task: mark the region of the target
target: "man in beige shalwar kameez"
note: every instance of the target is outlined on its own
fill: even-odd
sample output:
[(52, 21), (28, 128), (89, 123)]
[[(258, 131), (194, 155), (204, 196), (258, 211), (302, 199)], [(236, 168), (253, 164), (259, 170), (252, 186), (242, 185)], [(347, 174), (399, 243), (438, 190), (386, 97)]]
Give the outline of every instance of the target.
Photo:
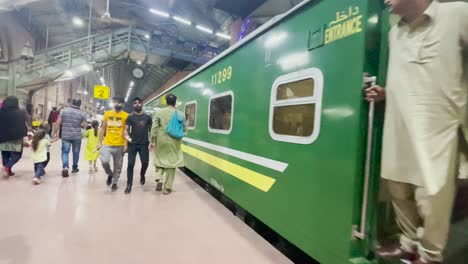
[(386, 99), (386, 110), (384, 130), (382, 161), (382, 175), (390, 193), (397, 217), (397, 221), (403, 233), (400, 240), (401, 247), (394, 251), (383, 249), (378, 253), (383, 257), (401, 256), (417, 263), (441, 263), (444, 250), (447, 240), (453, 201), (456, 191), (456, 175), (458, 171), (459, 138), (466, 129), (465, 118), (468, 85), (463, 76), (465, 63), (463, 54), (468, 48), (468, 3), (459, 2), (451, 3), (440, 3), (435, 0), (384, 0), (394, 14), (400, 15), (401, 21), (391, 29), (389, 37), (390, 50), (387, 85), (386, 89), (379, 87), (370, 88), (366, 92), (367, 99), (378, 101)]

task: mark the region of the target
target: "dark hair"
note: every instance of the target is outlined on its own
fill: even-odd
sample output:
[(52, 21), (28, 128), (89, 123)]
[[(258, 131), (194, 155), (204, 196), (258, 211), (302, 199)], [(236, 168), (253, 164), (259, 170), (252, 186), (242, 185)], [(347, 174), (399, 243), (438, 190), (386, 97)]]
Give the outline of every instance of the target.
[(72, 101), (72, 105), (78, 107), (80, 107), (82, 102), (81, 101), (80, 99), (73, 99)]
[(46, 133), (49, 133), (51, 128), (50, 124), (46, 123), (42, 123), (39, 125), (39, 129), (42, 129), (46, 131)]
[(172, 94), (168, 94), (167, 96), (166, 94), (166, 101), (167, 105), (175, 106), (176, 104), (177, 98), (176, 96)]
[(93, 120), (91, 123), (91, 125), (94, 130), (94, 134), (97, 138), (98, 135), (99, 123), (97, 120)]
[(39, 143), (39, 141), (43, 139), (46, 135), (46, 131), (43, 129), (38, 129), (34, 135), (33, 134), (32, 143), (32, 147), (34, 151), (37, 151)]
[(143, 100), (139, 97), (135, 97), (133, 100), (133, 102), (140, 101), (138, 102), (143, 102)]
[(123, 97), (119, 96), (116, 96), (112, 99), (115, 101), (117, 101), (123, 103), (125, 102), (125, 99)]
[(9, 96), (7, 97), (6, 97), (2, 104), (2, 110), (7, 110), (5, 111), (12, 110), (19, 110), (19, 101), (17, 97), (13, 96)]

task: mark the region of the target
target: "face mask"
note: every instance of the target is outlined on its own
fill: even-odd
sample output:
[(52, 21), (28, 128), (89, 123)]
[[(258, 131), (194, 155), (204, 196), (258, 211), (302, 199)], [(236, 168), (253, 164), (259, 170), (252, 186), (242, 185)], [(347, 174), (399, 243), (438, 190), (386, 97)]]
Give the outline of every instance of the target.
[(114, 106), (115, 110), (119, 111), (122, 110), (122, 106), (118, 105), (116, 105)]
[(140, 106), (135, 106), (134, 109), (135, 112), (141, 112), (142, 111), (142, 107)]

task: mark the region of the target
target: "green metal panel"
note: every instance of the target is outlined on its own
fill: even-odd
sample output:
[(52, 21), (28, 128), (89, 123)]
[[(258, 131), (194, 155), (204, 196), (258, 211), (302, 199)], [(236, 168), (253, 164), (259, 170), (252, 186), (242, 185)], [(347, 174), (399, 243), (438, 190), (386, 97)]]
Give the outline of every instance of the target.
[[(219, 152), (188, 143), (186, 145), (277, 180), (267, 193), (189, 155), (185, 155), (187, 167), (218, 188), (237, 203), (288, 240), (322, 263), (338, 264), (355, 262), (365, 256), (370, 244), (352, 239), (352, 226), (359, 223), (366, 136), (367, 105), (362, 98), (362, 72), (378, 73), (379, 61), (374, 56), (379, 54), (380, 40), (377, 33), (380, 19), (381, 4), (376, 5), (375, 1), (341, 0), (312, 1), (277, 25), (196, 75), (180, 84), (170, 92), (178, 96), (182, 105), (189, 101), (197, 100), (197, 129), (188, 131), (189, 138), (287, 163), (288, 167), (283, 173)], [(323, 72), (324, 80), (320, 133), (316, 141), (306, 145), (274, 141), (269, 133), (270, 96), (273, 82), (280, 76), (308, 68), (318, 68)], [(208, 128), (208, 105), (210, 95), (228, 91), (234, 92), (234, 118), (232, 131), (229, 135), (209, 133)], [(362, 31), (331, 42), (329, 36), (324, 38), (326, 45), (321, 45), (319, 36), (315, 34), (311, 43), (311, 34), (324, 26), (329, 27), (347, 22), (343, 14), (352, 19), (361, 15)], [(212, 75), (231, 66), (233, 70), (231, 80), (213, 86)], [(277, 41), (273, 47), (266, 43), (276, 36), (287, 36), (281, 41)], [(150, 109), (157, 106), (156, 100), (145, 106)], [(301, 57), (294, 65), (291, 60)], [(286, 60), (290, 65), (281, 65)]]

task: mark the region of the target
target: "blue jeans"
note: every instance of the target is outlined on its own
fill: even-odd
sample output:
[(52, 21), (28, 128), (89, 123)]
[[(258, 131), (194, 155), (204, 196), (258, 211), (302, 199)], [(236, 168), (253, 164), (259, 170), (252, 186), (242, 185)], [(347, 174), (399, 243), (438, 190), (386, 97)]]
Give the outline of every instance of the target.
[(81, 144), (81, 139), (76, 139), (78, 140), (62, 140), (62, 155), (63, 169), (68, 169), (69, 167), (69, 156), (70, 150), (72, 147), (73, 157), (73, 169), (78, 169), (78, 164), (80, 152)]
[(40, 179), (45, 173), (44, 168), (44, 163), (42, 162), (38, 163), (34, 163), (35, 176), (33, 177), (38, 178)]

